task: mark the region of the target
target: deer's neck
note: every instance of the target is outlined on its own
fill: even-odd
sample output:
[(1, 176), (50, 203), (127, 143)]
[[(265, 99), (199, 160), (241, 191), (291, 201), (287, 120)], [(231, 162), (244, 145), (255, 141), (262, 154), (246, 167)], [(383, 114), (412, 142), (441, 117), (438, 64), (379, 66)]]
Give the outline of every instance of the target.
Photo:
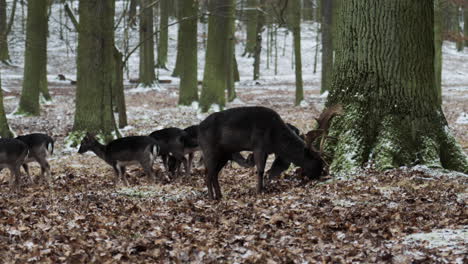
[(275, 141), (277, 143), (275, 153), (284, 159), (289, 161), (293, 163), (297, 166), (302, 166), (304, 162), (304, 151), (306, 146), (304, 142), (300, 137), (293, 133), (285, 127), (279, 130)]
[(93, 147), (91, 150), (93, 152), (99, 157), (105, 161), (107, 161), (105, 152), (106, 146), (97, 142)]

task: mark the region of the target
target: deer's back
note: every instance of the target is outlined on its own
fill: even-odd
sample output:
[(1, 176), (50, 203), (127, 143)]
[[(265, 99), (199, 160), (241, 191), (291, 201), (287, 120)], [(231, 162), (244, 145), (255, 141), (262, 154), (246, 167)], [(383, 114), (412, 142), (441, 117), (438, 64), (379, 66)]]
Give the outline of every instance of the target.
[(143, 152), (148, 151), (152, 151), (151, 146), (157, 145), (156, 141), (150, 137), (146, 136), (131, 136), (127, 137), (120, 138), (110, 142), (106, 147), (106, 153), (108, 157), (112, 160), (129, 161), (134, 160), (138, 160)]

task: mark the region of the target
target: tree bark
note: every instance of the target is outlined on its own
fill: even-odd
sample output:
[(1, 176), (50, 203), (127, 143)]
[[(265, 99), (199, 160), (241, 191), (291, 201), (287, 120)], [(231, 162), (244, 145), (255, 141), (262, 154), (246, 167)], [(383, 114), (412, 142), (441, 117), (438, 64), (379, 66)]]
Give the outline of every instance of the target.
[(224, 56), (226, 55), (226, 51), (228, 44), (228, 32), (230, 23), (228, 15), (233, 4), (233, 0), (209, 0), (209, 7), (208, 38), (206, 53), (206, 61), (204, 71), (204, 76), (200, 102), (201, 110), (206, 113), (214, 103), (222, 109), (225, 105), (225, 91), (227, 86), (226, 65)]
[(467, 157), (451, 133), (437, 97), (435, 86), (434, 61), (434, 2), (428, 1), (396, 0), (392, 1), (382, 0), (367, 1), (357, 0), (349, 0), (342, 3), (339, 31), (342, 44), (338, 47), (334, 74), (333, 87), (326, 105), (341, 103), (344, 107), (344, 114), (334, 119), (330, 133), (336, 140), (329, 143), (325, 149), (333, 158), (330, 169), (332, 173), (348, 173), (352, 170), (369, 164), (380, 170), (418, 164), (455, 170), (468, 173)]
[(47, 63), (47, 22), (48, 24), (47, 9), (48, 5), (47, 0), (29, 0), (28, 5), (27, 24), (25, 57), (24, 70), (24, 78), (21, 96), (18, 110), (15, 114), (36, 115), (40, 115), (39, 98), (39, 93), (47, 89), (46, 69)]
[(126, 112), (125, 96), (124, 92), (123, 77), (123, 70), (124, 66), (122, 61), (123, 55), (118, 49), (114, 47), (113, 51), (114, 61), (114, 73), (112, 82), (114, 106), (115, 104), (118, 114), (118, 128), (125, 128), (128, 124)]
[(464, 43), (465, 47), (468, 47), (468, 3), (465, 2), (464, 6), (463, 7), (464, 26), (464, 39), (465, 39)]
[(153, 2), (150, 0), (140, 0), (140, 42), (144, 42), (140, 47), (140, 58), (139, 77), (141, 85), (148, 87), (152, 86), (155, 83), (156, 79), (154, 67), (155, 67), (154, 44), (153, 14), (153, 8), (148, 6)]
[(1, 75), (0, 78), (0, 137), (3, 138), (12, 138), (13, 136), (13, 134), (10, 129), (6, 116), (4, 108), (3, 99), (3, 92), (1, 86)]
[(159, 4), (160, 6), (160, 21), (159, 25), (160, 27), (158, 47), (157, 65), (155, 65), (159, 68), (167, 69), (166, 68), (168, 49), (168, 29), (169, 7), (169, 0), (160, 0)]
[(198, 45), (197, 41), (198, 1), (179, 0), (180, 14), (180, 18), (191, 18), (180, 22), (179, 29), (178, 50), (177, 55), (181, 61), (180, 66), (180, 81), (179, 104), (182, 105), (189, 105), (193, 102), (198, 100), (198, 82), (197, 78), (198, 62), (197, 57)]
[(102, 0), (98, 1), (88, 0), (80, 0), (79, 5), (79, 12), (80, 18), (78, 42), (77, 63), (77, 76), (76, 107), (73, 131), (80, 133), (85, 132), (101, 133), (106, 141), (113, 138), (112, 133), (116, 132), (115, 122), (112, 107), (112, 84), (114, 56), (114, 32), (113, 27), (114, 19), (115, 5), (113, 0)]

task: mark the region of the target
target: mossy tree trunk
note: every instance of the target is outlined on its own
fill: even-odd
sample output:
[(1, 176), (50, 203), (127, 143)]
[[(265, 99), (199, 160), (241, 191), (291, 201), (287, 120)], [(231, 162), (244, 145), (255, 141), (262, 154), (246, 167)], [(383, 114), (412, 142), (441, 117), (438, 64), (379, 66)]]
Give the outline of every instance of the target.
[(184, 105), (189, 105), (193, 102), (198, 100), (198, 81), (197, 76), (198, 64), (197, 55), (198, 47), (197, 43), (198, 1), (188, 0), (179, 0), (180, 17), (184, 19), (180, 22), (179, 29), (178, 50), (177, 55), (181, 59), (183, 58), (183, 63), (181, 60), (180, 70), (180, 81), (179, 104)]
[(159, 26), (160, 26), (158, 46), (157, 63), (156, 67), (166, 69), (167, 58), (168, 50), (168, 22), (170, 5), (169, 0), (160, 0), (159, 4), (160, 10), (160, 21)]
[(147, 87), (151, 86), (155, 83), (156, 79), (155, 71), (154, 40), (153, 17), (153, 8), (149, 5), (153, 2), (150, 0), (140, 0), (140, 42), (144, 42), (140, 47), (140, 55), (139, 74), (140, 84)]
[(112, 107), (112, 81), (114, 66), (114, 32), (113, 27), (114, 19), (115, 5), (113, 0), (102, 0), (98, 1), (88, 0), (80, 0), (79, 5), (79, 14), (80, 20), (79, 29), (77, 59), (77, 74), (76, 107), (73, 131), (80, 133), (84, 131), (95, 133), (100, 133), (104, 136), (105, 140), (110, 140), (115, 129), (115, 122)]
[(230, 10), (233, 4), (233, 0), (209, 0), (209, 11), (208, 34), (204, 75), (200, 102), (201, 110), (204, 112), (208, 111), (213, 104), (217, 104), (222, 109), (225, 105), (225, 92), (227, 85), (228, 76), (226, 74), (226, 61), (225, 57), (229, 41), (229, 37), (227, 33), (230, 25), (229, 18)]
[(235, 35), (235, 10), (236, 0), (232, 0), (229, 6), (229, 12), (227, 15), (228, 22), (227, 29), (227, 33), (228, 35), (225, 59), (226, 61), (225, 65), (227, 78), (226, 83), (227, 98), (228, 102), (232, 102), (236, 98), (235, 83), (235, 40), (236, 42)]
[(441, 97), (442, 91), (441, 87), (442, 77), (442, 52), (443, 38), (442, 3), (443, 0), (434, 0), (434, 34), (435, 56), (434, 62), (435, 74), (435, 84), (437, 92), (437, 100), (440, 105), (442, 102), (442, 95)]
[(16, 114), (35, 115), (40, 115), (39, 98), (40, 91), (47, 91), (46, 67), (47, 65), (47, 33), (48, 15), (47, 17), (48, 0), (29, 0), (28, 5), (26, 37), (25, 59), (24, 68), (24, 76), (21, 96), (18, 109)]
[(302, 69), (301, 42), (301, 17), (300, 0), (290, 0), (290, 10), (292, 16), (290, 19), (291, 26), (293, 34), (294, 49), (295, 67), (296, 84), (295, 103), (296, 106), (299, 105), (304, 98), (303, 87)]
[(257, 10), (258, 0), (246, 0), (246, 4), (247, 4), (245, 12), (246, 26), (247, 35), (246, 36), (246, 41), (245, 50), (243, 54), (243, 56), (247, 55), (249, 57), (253, 56), (255, 52), (256, 48), (255, 50), (257, 40), (258, 30), (257, 32), (258, 24), (258, 14), (259, 14)]
[(432, 1), (397, 0), (392, 1), (382, 0), (367, 1), (357, 0), (342, 1), (339, 31), (342, 44), (338, 47), (332, 89), (326, 105), (341, 103), (344, 107), (344, 114), (334, 119), (330, 133), (337, 141), (330, 140), (326, 149), (333, 158), (330, 169), (332, 173), (346, 173), (353, 169), (369, 164), (380, 170), (403, 166), (422, 164), (431, 167), (441, 167), (468, 173), (467, 157), (451, 133), (437, 97), (435, 86), (434, 61), (434, 7)]
[(0, 137), (3, 138), (9, 138), (13, 137), (13, 134), (10, 129), (6, 116), (4, 108), (3, 99), (3, 92), (1, 86), (1, 75), (0, 78)]
[(321, 93), (323, 93), (330, 90), (332, 78), (333, 70), (333, 22), (333, 5), (334, 0), (318, 0), (321, 1), (321, 12), (322, 16), (321, 25), (322, 40), (321, 38), (322, 48), (322, 61), (321, 84)]

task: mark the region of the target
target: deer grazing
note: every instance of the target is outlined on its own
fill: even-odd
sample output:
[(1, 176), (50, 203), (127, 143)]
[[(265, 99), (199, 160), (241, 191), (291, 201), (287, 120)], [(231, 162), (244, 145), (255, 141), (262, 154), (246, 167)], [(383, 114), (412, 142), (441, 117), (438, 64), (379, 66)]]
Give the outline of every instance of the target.
[(39, 133), (31, 133), (33, 134), (23, 135), (15, 138), (23, 142), (28, 146), (29, 152), (27, 157), (24, 162), (23, 167), (30, 180), (31, 178), (29, 171), (28, 163), (35, 161), (41, 166), (41, 173), (40, 180), (45, 182), (49, 185), (51, 176), (50, 170), (50, 166), (46, 158), (48, 156), (53, 154), (54, 146), (54, 140), (49, 136), (45, 134)]
[(126, 176), (126, 166), (136, 164), (140, 164), (148, 176), (155, 181), (156, 180), (156, 176), (153, 170), (152, 166), (158, 154), (159, 150), (157, 142), (149, 136), (132, 136), (120, 138), (112, 141), (106, 145), (100, 144), (92, 134), (87, 133), (81, 142), (81, 144), (78, 153), (82, 154), (88, 151), (92, 151), (93, 152), (107, 163), (113, 167), (115, 173), (115, 177), (114, 181), (117, 186), (119, 179), (123, 181), (125, 185), (129, 185)]
[(199, 124), (199, 142), (204, 158), (205, 166), (207, 170), (206, 182), (208, 190), (208, 194), (211, 199), (222, 199), (218, 178), (219, 172), (234, 153), (242, 151), (252, 151), (255, 165), (257, 169), (257, 185), (256, 189), (258, 193), (263, 192), (263, 177), (267, 156), (272, 153), (280, 158), (281, 163), (277, 170), (281, 170), (291, 162), (302, 168), (302, 174), (310, 179), (318, 179), (321, 175), (324, 164), (319, 152), (314, 149), (311, 144), (306, 144), (309, 140), (304, 141), (290, 128), (286, 124), (274, 110), (264, 107), (245, 107), (233, 108), (212, 114)]
[(24, 163), (28, 155), (28, 146), (23, 142), (17, 139), (0, 139), (0, 171), (4, 168), (9, 168), (11, 176), (10, 177), (10, 190), (19, 189), (21, 179), (20, 168)]

